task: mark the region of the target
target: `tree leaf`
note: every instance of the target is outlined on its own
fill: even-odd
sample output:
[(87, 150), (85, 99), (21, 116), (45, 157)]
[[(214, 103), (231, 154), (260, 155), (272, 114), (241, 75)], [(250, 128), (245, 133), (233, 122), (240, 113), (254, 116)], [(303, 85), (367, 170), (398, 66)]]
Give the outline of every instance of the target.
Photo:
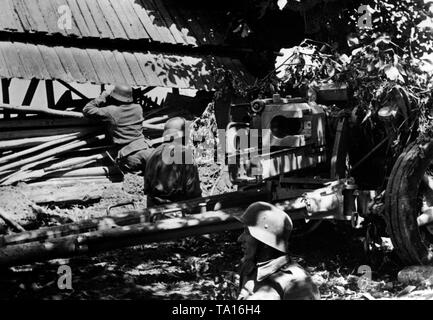
[(402, 79), (401, 75), (397, 68), (396, 67), (391, 65), (387, 65), (384, 69), (384, 72), (387, 78), (392, 81), (396, 81), (400, 79), (400, 78)]

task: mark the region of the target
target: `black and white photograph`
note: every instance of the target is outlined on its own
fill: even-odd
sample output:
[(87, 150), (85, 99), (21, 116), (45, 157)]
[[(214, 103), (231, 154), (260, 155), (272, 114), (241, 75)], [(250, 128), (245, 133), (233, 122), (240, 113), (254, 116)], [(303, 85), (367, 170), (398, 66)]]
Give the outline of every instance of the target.
[(98, 301), (102, 300), (157, 301), (161, 319), (230, 318), (257, 319), (271, 314), (270, 300), (433, 300), (433, 0), (0, 0), (0, 301), (22, 300)]

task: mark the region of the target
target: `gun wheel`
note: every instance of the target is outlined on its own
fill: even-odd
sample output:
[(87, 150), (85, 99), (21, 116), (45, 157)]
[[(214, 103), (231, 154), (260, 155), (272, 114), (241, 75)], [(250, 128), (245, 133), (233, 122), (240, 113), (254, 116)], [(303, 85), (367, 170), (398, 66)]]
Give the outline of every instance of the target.
[(397, 254), (404, 264), (433, 264), (433, 139), (427, 142), (417, 143), (410, 144), (396, 161), (388, 181), (385, 199), (385, 212), (387, 223), (387, 228)]

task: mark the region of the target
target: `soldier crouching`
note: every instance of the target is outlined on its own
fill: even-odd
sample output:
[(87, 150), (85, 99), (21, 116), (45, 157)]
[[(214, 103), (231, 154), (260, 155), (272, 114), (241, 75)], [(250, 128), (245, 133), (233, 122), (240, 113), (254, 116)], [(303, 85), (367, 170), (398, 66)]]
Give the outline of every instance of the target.
[(199, 176), (197, 167), (194, 163), (192, 157), (192, 150), (186, 146), (186, 130), (187, 122), (184, 118), (176, 117), (168, 120), (165, 125), (163, 135), (164, 139), (164, 143), (157, 147), (151, 154), (146, 164), (144, 179), (144, 192), (148, 197), (148, 205), (156, 205), (169, 202), (185, 200), (200, 197), (201, 193)]
[(237, 217), (245, 226), (244, 232), (239, 238), (244, 254), (240, 271), (240, 283), (238, 300), (316, 300), (320, 299), (319, 291), (306, 271), (300, 266), (292, 261), (288, 254), (288, 240), (293, 227), (290, 217), (283, 211), (272, 205), (265, 202), (256, 202), (249, 206), (241, 216)]

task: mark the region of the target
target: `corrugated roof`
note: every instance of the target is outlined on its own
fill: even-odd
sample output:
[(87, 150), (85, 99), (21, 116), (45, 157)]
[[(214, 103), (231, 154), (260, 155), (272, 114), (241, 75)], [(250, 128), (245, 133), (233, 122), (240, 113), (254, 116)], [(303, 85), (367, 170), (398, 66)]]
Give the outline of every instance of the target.
[[(24, 33), (39, 33), (49, 35), (61, 35), (66, 37), (85, 38), (139, 40), (147, 40), (152, 42), (186, 46), (223, 45), (223, 15), (218, 19), (218, 12), (198, 11), (183, 7), (173, 0), (0, 0), (0, 31)], [(57, 24), (62, 21), (61, 17), (68, 11), (63, 8), (69, 8), (72, 19), (71, 29), (62, 30)]]
[(240, 78), (249, 79), (248, 75), (240, 61), (229, 57), (217, 58), (210, 56), (177, 55), (152, 52), (140, 52), (116, 51), (57, 46), (52, 47), (44, 45), (19, 42), (0, 41), (0, 77), (30, 79), (35, 78), (43, 80), (48, 79), (58, 79), (70, 82), (105, 84), (125, 83), (138, 86), (157, 86), (183, 88), (212, 89), (212, 80), (211, 72), (221, 66), (234, 71)]

